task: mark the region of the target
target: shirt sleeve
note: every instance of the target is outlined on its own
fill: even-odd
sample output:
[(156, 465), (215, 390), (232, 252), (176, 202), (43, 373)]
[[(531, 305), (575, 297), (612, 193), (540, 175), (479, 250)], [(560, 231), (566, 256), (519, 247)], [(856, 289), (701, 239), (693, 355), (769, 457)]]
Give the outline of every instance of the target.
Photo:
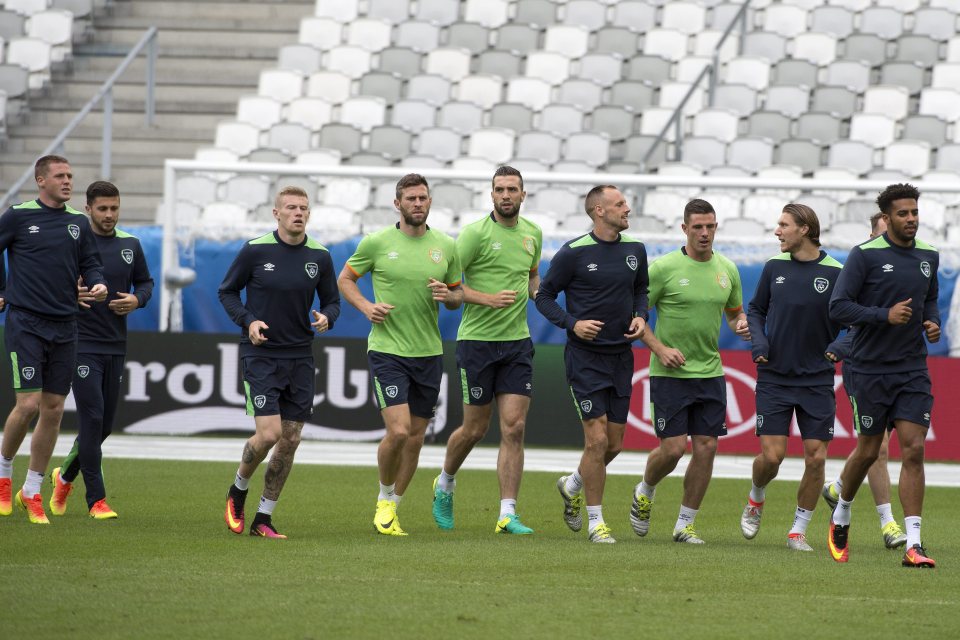
[(747, 316), (751, 338), (751, 354), (754, 361), (760, 357), (769, 358), (769, 343), (766, 333), (766, 319), (768, 314), (770, 295), (769, 281), (771, 276), (770, 271), (770, 261), (763, 268), (753, 297), (748, 306)]
[(227, 272), (218, 290), (218, 296), (223, 307), (228, 315), (235, 324), (245, 329), (257, 318), (245, 308), (241, 300), (240, 293), (246, 286), (250, 278), (250, 245), (247, 243), (241, 248)]
[(538, 225), (535, 228), (534, 240), (536, 245), (532, 262), (532, 266), (530, 270), (530, 274), (535, 274), (538, 272), (541, 259), (542, 245), (542, 230)]
[(837, 283), (830, 300), (829, 311), (831, 320), (847, 326), (871, 324), (883, 324), (887, 322), (888, 310), (884, 308), (862, 306), (857, 301), (866, 273), (866, 262), (861, 248), (855, 247), (850, 253), (838, 278)]
[(549, 321), (556, 326), (572, 331), (577, 319), (567, 313), (557, 302), (557, 298), (560, 292), (566, 289), (572, 277), (574, 260), (570, 249), (565, 245), (555, 255), (551, 261), (550, 266), (540, 285), (535, 302), (538, 311)]
[(85, 216), (78, 216), (82, 219), (81, 226), (81, 243), (79, 249), (79, 264), (80, 272), (87, 287), (92, 287), (97, 284), (107, 285), (103, 272), (101, 257), (89, 222)]
[(322, 259), (323, 266), (316, 288), (316, 292), (320, 302), (319, 312), (328, 319), (328, 329), (332, 329), (340, 313), (340, 300), (332, 258), (329, 252), (324, 251)]
[(938, 303), (939, 293), (938, 272), (939, 262), (939, 255), (937, 261), (934, 265), (931, 275), (931, 279), (923, 309), (923, 321), (930, 321), (940, 327), (941, 321)]
[(4, 251), (9, 247), (16, 235), (17, 221), (17, 217), (12, 206), (2, 215), (0, 215), (0, 252)]
[(649, 304), (648, 300), (649, 280), (649, 274), (646, 251), (642, 244), (638, 256), (638, 265), (637, 272), (634, 279), (634, 300), (633, 317), (642, 317), (646, 322), (649, 318)]
[(354, 253), (347, 261), (346, 266), (358, 276), (361, 276), (373, 269), (376, 253), (375, 242), (370, 236), (366, 236), (359, 243)]
[(827, 346), (824, 353), (833, 353), (839, 361), (845, 360), (851, 355), (854, 338), (859, 330), (857, 327), (852, 327), (841, 335)]
[(738, 270), (735, 264), (730, 261), (728, 268), (731, 284), (731, 291), (726, 304), (725, 310), (730, 312), (742, 310), (743, 305), (742, 298), (742, 286)]
[(653, 308), (657, 305), (663, 293), (664, 285), (662, 270), (658, 261), (653, 261), (648, 268), (648, 307)]
[(137, 297), (140, 308), (145, 307), (151, 298), (155, 284), (150, 272), (139, 240), (135, 242), (133, 271), (132, 276), (132, 283), (134, 287), (133, 294)]
[(462, 278), (462, 265), (458, 253), (456, 249), (454, 240), (450, 237), (449, 242), (449, 249), (452, 257), (448, 264), (448, 268), (445, 277), (445, 284), (450, 288), (455, 288), (460, 286)]
[(472, 227), (467, 227), (460, 233), (455, 242), (455, 252), (460, 264), (461, 268), (465, 270), (472, 264), (478, 252), (478, 243), (476, 240), (477, 235), (472, 229)]

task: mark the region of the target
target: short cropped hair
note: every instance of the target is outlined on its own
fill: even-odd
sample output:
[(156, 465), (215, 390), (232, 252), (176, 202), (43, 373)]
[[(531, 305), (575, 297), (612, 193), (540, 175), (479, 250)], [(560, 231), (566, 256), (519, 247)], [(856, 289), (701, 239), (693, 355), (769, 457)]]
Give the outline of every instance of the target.
[(402, 191), (407, 188), (422, 185), (426, 187), (429, 193), (429, 185), (427, 179), (419, 174), (412, 173), (404, 175), (397, 183), (396, 188), (396, 199), (401, 200)]
[(523, 178), (520, 171), (508, 165), (501, 165), (495, 172), (492, 179), (492, 185), (497, 177), (510, 176), (515, 176), (519, 178), (520, 184), (520, 190), (524, 191)]
[(683, 214), (683, 218), (684, 224), (689, 224), (690, 216), (696, 214), (716, 214), (715, 210), (709, 202), (703, 199), (691, 199), (685, 206)]
[(876, 235), (877, 228), (884, 212), (880, 211), (870, 217), (871, 230), (871, 234)]
[(35, 178), (44, 177), (46, 175), (49, 165), (58, 163), (69, 164), (69, 161), (64, 157), (57, 155), (47, 155), (38, 159), (35, 164)]
[(811, 240), (816, 247), (821, 245), (819, 238), (820, 232), (820, 225), (818, 217), (814, 210), (810, 207), (806, 205), (795, 203), (791, 203), (784, 206), (783, 213), (790, 215), (798, 226), (808, 226), (808, 232), (804, 235)]
[(281, 201), (284, 196), (291, 196), (302, 197), (308, 200), (309, 205), (309, 197), (305, 190), (299, 187), (290, 185), (282, 188), (280, 190), (277, 194), (275, 200), (275, 208), (279, 209), (281, 205)]
[(97, 198), (119, 198), (120, 194), (119, 190), (113, 183), (106, 181), (95, 181), (88, 186), (86, 192), (86, 201), (87, 205), (92, 205)]
[(599, 185), (595, 186), (586, 194), (584, 206), (587, 215), (592, 219), (594, 219), (594, 209), (599, 203), (605, 191), (609, 189), (617, 189), (617, 186), (606, 184), (608, 185)]
[(892, 203), (897, 200), (902, 199), (910, 199), (919, 200), (920, 196), (919, 190), (914, 186), (908, 183), (901, 183), (887, 186), (877, 197), (876, 203), (880, 211), (885, 214), (892, 214)]

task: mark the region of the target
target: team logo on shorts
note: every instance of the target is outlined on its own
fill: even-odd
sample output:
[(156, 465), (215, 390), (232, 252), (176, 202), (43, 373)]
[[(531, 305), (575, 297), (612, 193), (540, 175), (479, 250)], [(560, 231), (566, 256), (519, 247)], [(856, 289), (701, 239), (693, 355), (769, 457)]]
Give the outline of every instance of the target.
[(78, 240), (80, 233), (80, 229), (78, 225), (74, 224), (69, 224), (67, 227), (68, 232), (74, 240)]
[(725, 273), (718, 273), (717, 276), (717, 281), (721, 289), (726, 289), (730, 287), (730, 281), (728, 275)]
[(580, 402), (580, 406), (584, 414), (585, 413), (590, 413), (593, 406), (591, 400), (584, 400)]
[(925, 412), (923, 415), (923, 419), (925, 422), (929, 422), (930, 420), (930, 414), (929, 412)]
[(439, 264), (442, 259), (443, 255), (442, 250), (434, 248), (436, 249), (430, 249), (429, 253), (430, 259), (435, 263)]
[(121, 255), (122, 259), (128, 264), (132, 264), (134, 256), (132, 249), (121, 249)]
[(470, 390), (470, 394), (473, 399), (478, 400), (481, 398), (483, 391), (481, 387), (471, 387)]
[(636, 256), (631, 255), (626, 257), (626, 264), (631, 270), (636, 271), (638, 266), (638, 261)]
[(819, 293), (823, 293), (827, 290), (829, 286), (829, 281), (825, 278), (819, 277), (815, 278), (813, 283), (815, 290)]
[(396, 398), (398, 394), (399, 390), (396, 385), (389, 385), (384, 390), (385, 394), (390, 398)]
[(523, 238), (522, 243), (524, 249), (532, 256), (535, 252), (536, 248), (536, 244), (535, 240), (531, 237), (528, 236)]
[(34, 367), (23, 367), (21, 373), (23, 378), (28, 381), (34, 377), (35, 371)]
[(312, 279), (317, 276), (319, 269), (317, 263), (309, 262), (304, 265), (305, 270), (308, 277)]
[(920, 264), (921, 271), (925, 277), (929, 278), (931, 274), (931, 267), (929, 262), (925, 261)]
[(759, 414), (758, 413), (756, 420), (756, 427), (758, 431), (762, 428), (764, 420), (764, 416)]
[(665, 430), (666, 423), (664, 418), (658, 418), (657, 421), (657, 430), (661, 432)]
[(265, 406), (266, 400), (265, 395), (259, 395), (254, 397), (253, 401), (256, 407), (261, 409)]
[(873, 418), (870, 416), (861, 416), (861, 423), (863, 427), (868, 429), (872, 427), (873, 423)]
[(84, 379), (87, 378), (90, 372), (89, 366), (85, 365), (81, 365), (77, 367), (77, 372), (80, 378)]

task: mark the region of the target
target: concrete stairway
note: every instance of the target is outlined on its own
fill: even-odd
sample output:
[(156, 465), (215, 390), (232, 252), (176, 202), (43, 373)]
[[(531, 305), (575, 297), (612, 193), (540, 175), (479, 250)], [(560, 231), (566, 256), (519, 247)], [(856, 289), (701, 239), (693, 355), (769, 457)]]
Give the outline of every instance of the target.
[[(166, 158), (192, 158), (196, 148), (212, 145), (217, 121), (235, 118), (238, 97), (255, 93), (260, 70), (275, 66), (280, 46), (296, 42), (300, 19), (313, 13), (314, 0), (166, 0), (116, 0), (99, 9), (94, 19), (94, 38), (88, 43), (75, 45), (72, 63), (54, 71), (52, 82), (42, 95), (31, 96), (27, 118), (9, 128), (9, 138), (0, 152), (0, 194), (6, 190), (91, 97), (150, 26), (159, 27), (155, 127), (147, 128), (144, 121), (145, 57), (139, 57), (114, 88), (112, 179), (122, 192), (123, 216), (126, 223), (153, 222), (162, 194), (162, 165)], [(101, 179), (100, 168), (102, 111), (98, 107), (66, 141), (64, 155), (71, 160), (75, 175), (74, 207), (84, 205), (83, 191), (91, 181)], [(20, 194), (22, 200), (33, 197), (36, 187), (30, 181)]]

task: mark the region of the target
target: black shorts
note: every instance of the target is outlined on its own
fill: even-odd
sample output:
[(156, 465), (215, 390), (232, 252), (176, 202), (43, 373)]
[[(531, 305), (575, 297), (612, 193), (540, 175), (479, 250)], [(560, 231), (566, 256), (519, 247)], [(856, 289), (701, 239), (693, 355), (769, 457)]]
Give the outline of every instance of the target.
[(404, 357), (386, 353), (370, 351), (368, 355), (376, 402), (379, 409), (408, 403), (411, 415), (427, 419), (434, 417), (438, 400), (443, 371), (442, 356)]
[(930, 378), (927, 369), (909, 372), (882, 374), (869, 374), (850, 371), (848, 375), (849, 386), (847, 390), (852, 407), (855, 427), (859, 435), (881, 435), (888, 426), (892, 427), (895, 420), (905, 420), (929, 428), (933, 401)]
[(464, 404), (475, 405), (485, 405), (490, 403), (497, 394), (503, 393), (530, 396), (532, 392), (534, 347), (530, 338), (520, 340), (495, 342), (489, 341), (465, 340), (457, 342), (456, 358), (459, 371)]
[(619, 424), (626, 424), (629, 411), (634, 365), (632, 350), (628, 350), (618, 353), (602, 353), (590, 351), (573, 346), (568, 343), (565, 348), (564, 357), (567, 379), (579, 417), (582, 421), (606, 416), (608, 421)]
[(724, 376), (705, 378), (675, 378), (663, 376), (652, 376), (650, 380), (651, 420), (657, 436), (661, 438), (690, 435), (703, 435), (717, 437), (726, 435), (726, 384)]
[(788, 436), (792, 419), (795, 411), (801, 437), (805, 440), (810, 439), (829, 441), (833, 439), (836, 408), (836, 396), (832, 385), (819, 385), (810, 387), (781, 385), (759, 381), (756, 386), (756, 436)]
[(65, 396), (70, 392), (77, 352), (77, 325), (74, 319), (59, 321), (46, 319), (11, 306), (6, 319), (4, 337), (12, 368), (13, 389), (17, 392), (28, 392), (43, 391)]
[(246, 410), (248, 415), (257, 416), (267, 416), (280, 415), (281, 419), (302, 422), (306, 422), (313, 413), (315, 382), (314, 357), (293, 358), (287, 359), (259, 356), (246, 356), (241, 358), (241, 365), (247, 403)]

